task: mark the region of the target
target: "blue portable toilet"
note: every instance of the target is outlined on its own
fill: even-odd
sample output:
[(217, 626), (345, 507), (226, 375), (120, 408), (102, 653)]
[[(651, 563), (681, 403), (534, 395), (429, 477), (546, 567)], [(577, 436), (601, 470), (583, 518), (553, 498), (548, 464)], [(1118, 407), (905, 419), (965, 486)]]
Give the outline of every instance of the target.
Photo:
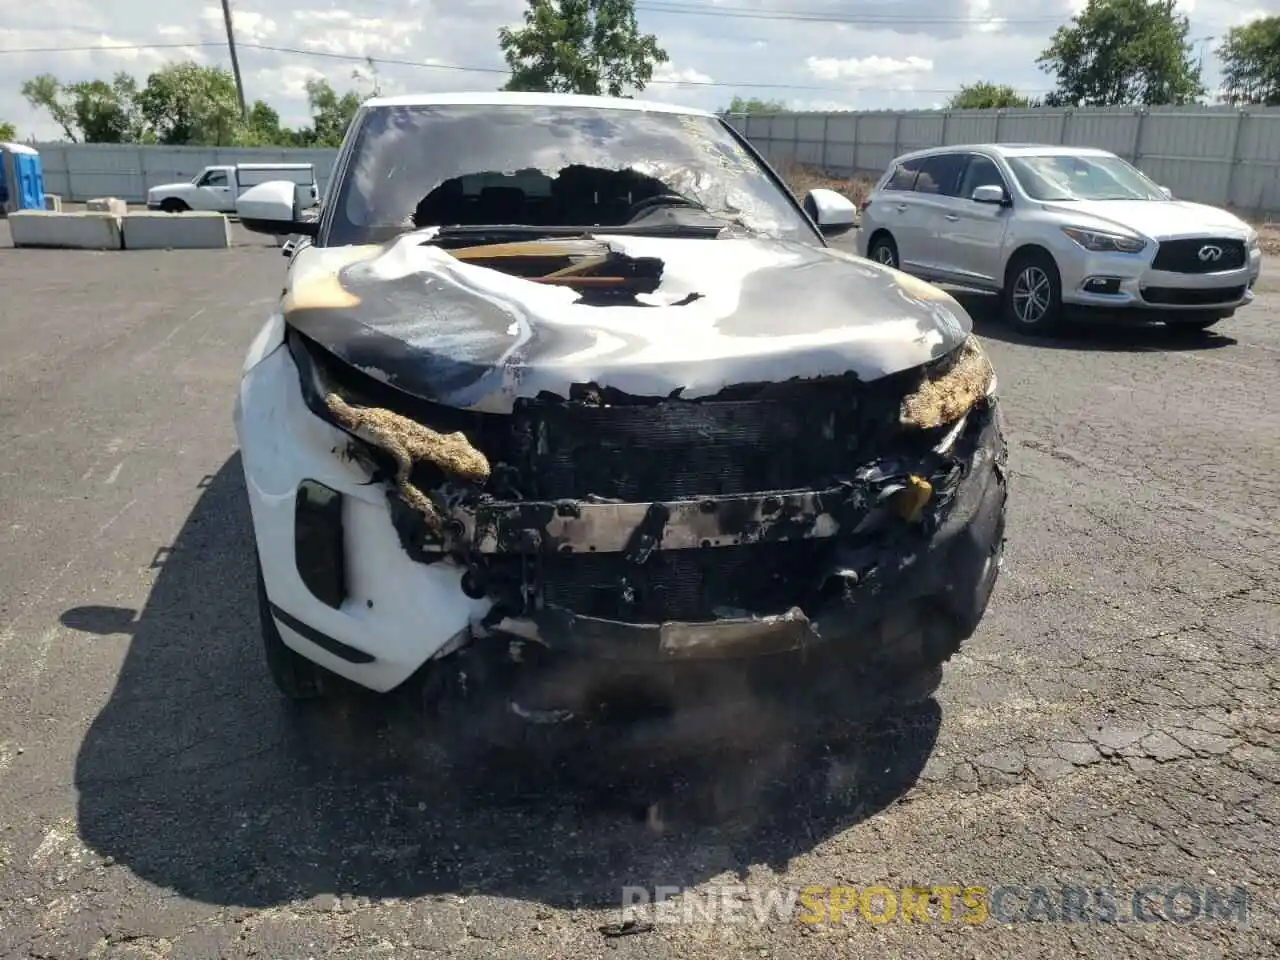
[(44, 184), (41, 158), (38, 151), (23, 144), (0, 142), (0, 210), (7, 214), (17, 210), (33, 209), (44, 210)]

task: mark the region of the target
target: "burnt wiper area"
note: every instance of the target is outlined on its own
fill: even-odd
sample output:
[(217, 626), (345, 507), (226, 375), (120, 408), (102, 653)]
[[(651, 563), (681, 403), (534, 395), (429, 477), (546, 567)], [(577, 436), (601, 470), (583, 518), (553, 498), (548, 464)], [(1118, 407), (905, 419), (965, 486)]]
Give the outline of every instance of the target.
[(574, 236), (587, 232), (596, 233), (624, 232), (664, 236), (714, 236), (725, 227), (724, 221), (709, 214), (699, 200), (685, 195), (659, 179), (629, 168), (613, 169), (572, 164), (551, 175), (533, 168), (511, 172), (478, 171), (444, 180), (419, 201), (411, 219), (416, 229), (434, 226), (455, 236), (469, 229), (483, 233), (504, 232), (508, 237), (533, 233), (551, 237)]
[(481, 244), (500, 243), (541, 238), (556, 238), (573, 239), (594, 236), (624, 235), (681, 238), (715, 238), (726, 228), (725, 222), (684, 222), (677, 220), (662, 220), (628, 225), (606, 226), (584, 225), (540, 225), (517, 223), (501, 223), (474, 225), (452, 225), (440, 228), (430, 243), (445, 249), (454, 249)]
[(653, 211), (666, 208), (692, 208), (698, 210), (705, 211), (707, 207), (698, 201), (676, 193), (670, 192), (641, 198), (633, 203), (628, 210), (628, 223), (638, 219)]

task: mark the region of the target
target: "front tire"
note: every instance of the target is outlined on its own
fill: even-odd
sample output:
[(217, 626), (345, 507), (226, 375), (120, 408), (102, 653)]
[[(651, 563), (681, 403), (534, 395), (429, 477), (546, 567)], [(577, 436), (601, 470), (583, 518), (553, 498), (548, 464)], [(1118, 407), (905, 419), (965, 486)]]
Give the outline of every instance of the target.
[(167, 198), (161, 202), (160, 208), (162, 212), (171, 213), (180, 213), (190, 210), (189, 205), (180, 199), (174, 198)]
[(322, 667), (303, 657), (285, 644), (274, 619), (266, 591), (260, 563), (258, 562), (256, 572), (260, 625), (266, 662), (272, 679), (279, 690), (287, 699), (298, 701), (310, 701), (325, 697), (333, 691), (335, 677)]
[(882, 265), (895, 269), (899, 269), (899, 258), (896, 243), (888, 233), (881, 233), (874, 237), (868, 251), (868, 258)]
[(1055, 262), (1047, 253), (1033, 250), (1018, 254), (1008, 266), (1002, 295), (1005, 320), (1015, 329), (1027, 333), (1043, 333), (1051, 331), (1060, 325), (1063, 311), (1061, 277)]

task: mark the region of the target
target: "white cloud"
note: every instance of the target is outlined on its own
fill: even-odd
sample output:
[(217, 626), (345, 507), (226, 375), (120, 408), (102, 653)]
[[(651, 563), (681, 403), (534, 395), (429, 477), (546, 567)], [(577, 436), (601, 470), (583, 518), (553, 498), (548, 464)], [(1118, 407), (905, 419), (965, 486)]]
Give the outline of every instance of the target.
[[(273, 38), (278, 32), (278, 27), (274, 20), (257, 11), (233, 8), (233, 25), (237, 40), (243, 42), (264, 42)], [(200, 18), (206, 34), (225, 33), (225, 21), (221, 6), (206, 6), (201, 9)]]
[(402, 55), (410, 50), (412, 42), (422, 30), (422, 22), (418, 20), (400, 20), (377, 17), (362, 17), (343, 10), (315, 11), (294, 11), (294, 23), (301, 38), (300, 45), (306, 49), (347, 56), (364, 57), (395, 54)]
[(1002, 31), (1007, 22), (1006, 18), (995, 16), (993, 0), (967, 0), (967, 14), (969, 18), (975, 21), (973, 28), (977, 33), (997, 33)]
[(843, 100), (835, 99), (794, 99), (788, 102), (788, 106), (791, 110), (814, 112), (845, 112), (859, 109), (855, 97)]
[(251, 79), (252, 86), (264, 88), (269, 85), (278, 91), (278, 98), (290, 100), (304, 100), (306, 96), (306, 85), (309, 81), (326, 78), (324, 73), (310, 66), (299, 64), (291, 64), (279, 69), (262, 69), (254, 72)]
[(693, 68), (678, 69), (669, 63), (656, 65), (653, 75), (653, 80), (656, 84), (664, 86), (669, 85), (677, 86), (698, 85), (706, 85), (713, 82), (712, 77)]
[[(980, 80), (1011, 85), (1026, 93), (1044, 93), (1053, 83), (1034, 63), (1055, 28), (1084, 6), (1082, 0), (934, 0), (877, 5), (836, 0), (706, 0), (686, 16), (641, 3), (638, 15), (642, 30), (655, 33), (672, 60), (658, 68), (644, 96), (718, 110), (736, 95), (783, 101), (798, 109), (928, 108), (944, 101), (957, 87)], [(523, 0), (234, 0), (235, 26), (248, 99), (266, 99), (290, 125), (308, 122), (304, 81), (321, 76), (340, 90), (363, 86), (351, 76), (373, 56), (384, 92), (494, 90), (506, 76), (496, 34), (501, 26), (522, 24)], [(0, 120), (14, 122), (22, 136), (52, 137), (59, 132), (48, 116), (30, 107), (19, 94), (22, 81), (45, 71), (69, 83), (128, 70), (145, 83), (145, 76), (166, 63), (186, 59), (229, 67), (221, 8), (217, 0), (204, 0), (157, 9), (145, 0), (47, 0), (39, 8), (0, 0), (0, 51), (91, 46), (106, 49), (0, 53)], [(1181, 0), (1180, 9), (1192, 17), (1191, 38), (1216, 37), (1206, 48), (1206, 80), (1215, 87), (1220, 69), (1213, 52), (1229, 28), (1280, 11), (1280, 0), (1246, 0), (1246, 7)], [(800, 19), (763, 19), (730, 15), (751, 8), (788, 13)], [(847, 22), (813, 20), (815, 14)], [(150, 46), (200, 43), (206, 46)]]
[(1254, 8), (1232, 14), (1231, 26), (1244, 26), (1256, 20), (1275, 15), (1275, 11), (1270, 11), (1263, 9)]
[(841, 59), (830, 57), (817, 57), (811, 56), (806, 59), (806, 67), (813, 76), (823, 80), (852, 80), (883, 79), (916, 75), (933, 72), (933, 60), (917, 56), (910, 56), (900, 59), (875, 55), (860, 58), (856, 57)]

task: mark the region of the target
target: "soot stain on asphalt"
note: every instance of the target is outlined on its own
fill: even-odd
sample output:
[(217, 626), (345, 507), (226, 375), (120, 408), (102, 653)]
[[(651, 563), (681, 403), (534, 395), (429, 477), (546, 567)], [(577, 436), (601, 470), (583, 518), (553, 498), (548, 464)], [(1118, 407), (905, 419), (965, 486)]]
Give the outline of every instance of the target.
[(316, 708), (286, 705), (271, 686), (263, 663), (255, 605), (252, 537), (239, 457), (232, 457), (212, 479), (169, 550), (144, 609), (133, 619), (131, 611), (76, 608), (63, 621), (94, 633), (132, 633), (130, 647), (111, 698), (90, 726), (76, 761), (80, 835), (87, 846), (153, 883), (210, 904), (275, 906), (323, 893), (395, 898), (462, 891), (520, 898), (556, 906), (616, 905), (623, 885), (656, 882), (691, 886), (728, 870), (744, 875), (751, 864), (777, 868), (895, 801), (914, 784), (932, 748), (942, 718), (934, 700), (872, 720), (858, 714), (858, 691), (848, 691), (850, 720), (819, 733), (805, 716), (760, 716), (750, 730), (711, 751), (670, 726), (659, 749), (643, 732), (591, 744), (503, 749), (468, 738), (463, 725), (433, 725), (401, 698), (353, 696)]

